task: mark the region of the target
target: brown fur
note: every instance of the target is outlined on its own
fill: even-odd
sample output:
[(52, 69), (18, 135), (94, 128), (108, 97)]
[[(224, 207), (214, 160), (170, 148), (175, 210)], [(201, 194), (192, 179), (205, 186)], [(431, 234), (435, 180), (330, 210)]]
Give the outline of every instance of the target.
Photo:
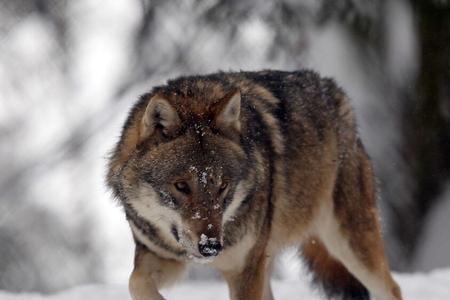
[(323, 292), (327, 294), (331, 297), (343, 294), (348, 298), (361, 299), (367, 298), (367, 290), (365, 290), (361, 284), (339, 261), (332, 257), (322, 242), (316, 237), (311, 237), (302, 245), (302, 256), (313, 273), (313, 281), (318, 281), (317, 284), (322, 288)]
[(289, 246), (301, 247), (303, 257), (312, 271), (315, 283), (320, 283), (327, 297), (345, 299), (368, 299), (369, 292), (380, 300), (401, 300), (400, 290), (390, 274), (381, 237), (373, 175), (370, 161), (357, 135), (354, 115), (345, 93), (330, 79), (324, 79), (310, 71), (287, 72), (264, 71), (255, 72), (224, 73), (178, 78), (142, 97), (134, 107), (124, 127), (121, 138), (110, 159), (108, 183), (123, 205), (137, 244), (135, 268), (130, 279), (130, 289), (134, 300), (162, 299), (158, 291), (161, 285), (172, 280), (193, 257), (217, 255), (207, 263), (222, 272), (230, 288), (231, 298), (235, 300), (273, 300), (269, 280), (272, 261), (281, 250)]

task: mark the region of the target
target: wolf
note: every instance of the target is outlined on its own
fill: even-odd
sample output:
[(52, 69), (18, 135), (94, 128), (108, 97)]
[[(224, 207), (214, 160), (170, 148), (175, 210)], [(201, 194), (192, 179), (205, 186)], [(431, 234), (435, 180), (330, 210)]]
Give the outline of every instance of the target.
[(401, 291), (391, 275), (382, 240), (377, 205), (377, 195), (371, 163), (357, 132), (354, 113), (347, 95), (332, 79), (320, 77), (315, 71), (303, 70), (292, 72), (265, 70), (257, 72), (222, 72), (206, 75), (176, 78), (142, 96), (133, 107), (124, 125), (119, 141), (110, 156), (107, 183), (123, 207), (135, 242), (134, 268), (129, 281), (129, 290), (134, 300), (163, 300), (160, 289), (175, 282), (188, 263), (195, 262), (205, 263), (219, 271), (227, 282), (231, 300), (273, 300), (270, 275), (275, 257), (287, 247), (296, 247), (311, 272), (313, 281), (327, 299), (357, 299), (402, 300)]

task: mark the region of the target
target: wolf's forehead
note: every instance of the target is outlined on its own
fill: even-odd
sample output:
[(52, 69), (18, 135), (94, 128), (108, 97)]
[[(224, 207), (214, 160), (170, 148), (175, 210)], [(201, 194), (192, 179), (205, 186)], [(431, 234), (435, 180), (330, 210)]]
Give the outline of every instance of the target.
[(200, 181), (200, 183), (206, 184), (211, 178), (217, 179), (221, 179), (223, 175), (223, 167), (221, 166), (201, 166), (193, 165), (189, 166), (188, 172), (195, 177)]

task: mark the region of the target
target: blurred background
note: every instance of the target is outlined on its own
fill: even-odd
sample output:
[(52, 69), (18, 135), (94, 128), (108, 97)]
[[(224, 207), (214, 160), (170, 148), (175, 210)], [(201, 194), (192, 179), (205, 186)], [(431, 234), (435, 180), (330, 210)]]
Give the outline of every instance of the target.
[[(112, 199), (104, 184), (106, 155), (116, 142), (128, 110), (138, 96), (150, 90), (152, 86), (179, 75), (234, 70), (283, 69), (313, 68), (323, 75), (334, 77), (352, 98), (357, 114), (361, 134), (375, 165), (380, 192), (380, 206), (388, 254), (393, 268), (401, 272), (419, 272), (450, 266), (450, 0), (246, 0), (181, 0), (177, 1), (101, 0), (0, 0), (0, 290), (53, 292), (79, 284), (97, 282), (125, 284), (132, 265), (133, 243), (121, 209)], [(276, 277), (288, 276), (292, 258), (281, 258)], [(204, 269), (194, 269), (189, 275), (191, 279), (211, 277)]]

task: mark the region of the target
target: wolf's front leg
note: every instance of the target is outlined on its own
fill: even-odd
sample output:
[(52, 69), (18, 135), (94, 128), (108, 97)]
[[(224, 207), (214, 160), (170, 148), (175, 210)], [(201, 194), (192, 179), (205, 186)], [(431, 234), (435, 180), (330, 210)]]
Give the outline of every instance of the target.
[(129, 284), (129, 289), (133, 300), (164, 300), (158, 290), (162, 287), (172, 283), (180, 276), (186, 267), (183, 263), (173, 260), (162, 258), (151, 252), (144, 245), (137, 244), (136, 247), (134, 269), (130, 277)]
[(247, 265), (241, 270), (222, 272), (228, 284), (231, 300), (273, 300), (270, 284), (270, 258), (263, 252), (258, 255), (254, 255), (254, 250), (247, 257)]

